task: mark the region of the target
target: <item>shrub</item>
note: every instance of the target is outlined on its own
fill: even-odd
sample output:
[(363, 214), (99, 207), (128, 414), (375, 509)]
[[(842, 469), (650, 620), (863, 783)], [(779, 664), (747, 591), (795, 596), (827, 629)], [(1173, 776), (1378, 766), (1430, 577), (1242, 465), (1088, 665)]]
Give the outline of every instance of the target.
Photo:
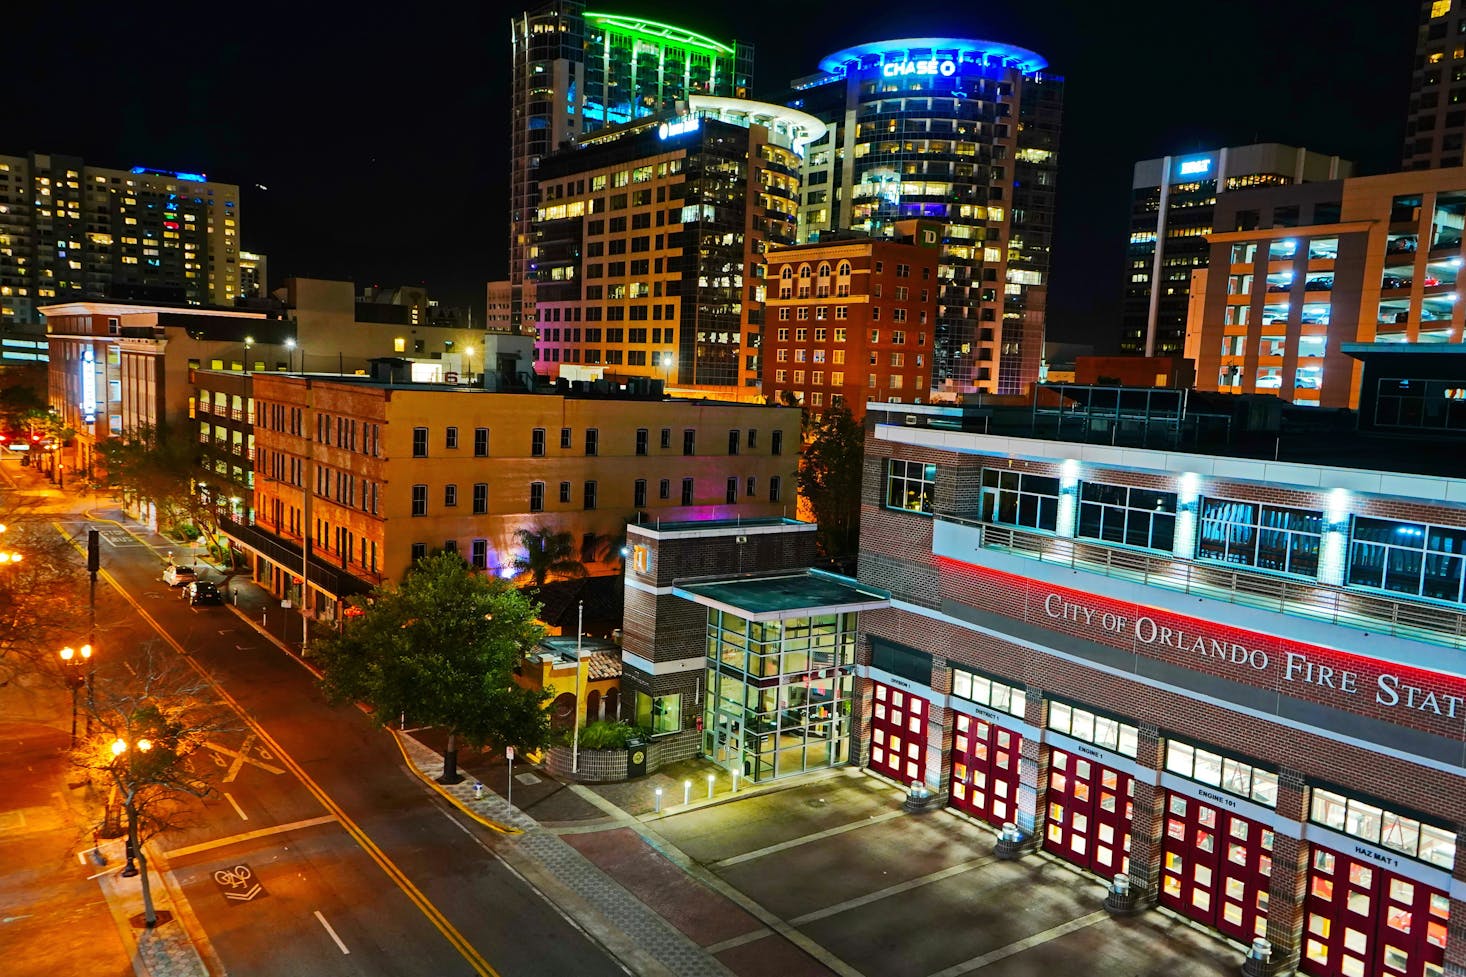
[(624, 723), (604, 720), (600, 720), (589, 723), (581, 729), (579, 741), (581, 747), (587, 749), (617, 749), (624, 748), (629, 737), (635, 733), (636, 729)]

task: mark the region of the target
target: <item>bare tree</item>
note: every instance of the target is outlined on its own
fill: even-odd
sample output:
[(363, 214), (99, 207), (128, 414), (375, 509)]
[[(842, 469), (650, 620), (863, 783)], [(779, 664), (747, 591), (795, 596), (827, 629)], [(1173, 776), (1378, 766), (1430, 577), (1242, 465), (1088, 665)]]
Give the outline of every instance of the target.
[(0, 549), (17, 552), (22, 559), (0, 564), (0, 685), (8, 684), (20, 676), (41, 675), (61, 679), (58, 650), (88, 630), (84, 559), (81, 553), (47, 521), (36, 517), (0, 518), (7, 530), (0, 537)]
[(210, 683), (182, 659), (165, 655), (150, 641), (132, 663), (121, 663), (99, 673), (87, 703), (94, 730), (76, 747), (74, 762), (100, 778), (111, 793), (104, 826), (119, 801), (127, 818), (128, 862), (123, 875), (141, 874), (145, 924), (150, 927), (158, 921), (152, 902), (144, 845), (150, 839), (181, 825), (191, 809), (190, 800), (208, 796), (215, 788), (198, 770), (214, 772), (214, 764), (192, 763), (194, 756), (219, 734), (239, 727), (239, 717), (220, 704)]

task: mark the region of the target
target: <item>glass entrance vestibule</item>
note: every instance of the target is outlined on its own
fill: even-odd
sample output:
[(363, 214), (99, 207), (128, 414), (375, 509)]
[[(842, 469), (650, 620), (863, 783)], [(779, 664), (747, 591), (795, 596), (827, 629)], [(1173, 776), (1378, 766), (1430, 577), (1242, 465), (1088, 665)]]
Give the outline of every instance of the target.
[(712, 609), (708, 611), (706, 684), (703, 732), (704, 754), (751, 781), (762, 781), (842, 764), (849, 760), (857, 613), (829, 613), (767, 621), (750, 620), (735, 613)]

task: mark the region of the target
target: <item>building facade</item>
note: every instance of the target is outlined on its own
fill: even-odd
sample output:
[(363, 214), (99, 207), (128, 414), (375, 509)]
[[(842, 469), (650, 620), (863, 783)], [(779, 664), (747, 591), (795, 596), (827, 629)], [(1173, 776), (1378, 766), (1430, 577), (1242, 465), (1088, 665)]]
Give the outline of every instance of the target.
[(82, 299), (132, 299), (176, 304), (230, 306), (253, 286), (243, 263), (239, 187), (207, 180), (204, 175), (134, 167), (128, 170), (93, 167), (76, 157), (31, 153), (24, 156), (0, 156), (0, 325), (39, 326), (41, 306)]
[(755, 101), (694, 97), (686, 114), (665, 115), (607, 130), (541, 162), (535, 250), (537, 361), (541, 373), (574, 378), (649, 377), (690, 393), (742, 400), (759, 395), (758, 263), (767, 245), (793, 242), (800, 156), (804, 143), (824, 126), (805, 113)]
[(1171, 356), (1184, 353), (1190, 279), (1193, 270), (1207, 265), (1210, 255), (1208, 237), (1216, 227), (1219, 195), (1242, 189), (1344, 179), (1353, 172), (1350, 163), (1303, 149), (1275, 144), (1259, 144), (1142, 161), (1134, 166), (1131, 203), (1131, 229), (1127, 255), (1125, 297), (1122, 318), (1121, 352), (1131, 354)]
[(253, 378), (256, 454), (254, 524), (225, 527), (231, 538), (256, 555), (256, 576), (277, 593), (299, 595), (303, 546), (326, 573), (313, 583), (315, 613), (333, 614), (340, 595), (401, 578), (415, 560), (438, 549), (459, 552), (474, 569), (512, 575), (520, 529), (571, 533), (579, 559), (594, 573), (616, 573), (623, 559), (615, 543), (630, 520), (776, 516), (794, 508), (799, 412), (786, 408), (673, 400), (621, 391), (595, 393), (503, 392), (384, 379), (257, 374)]
[(974, 390), (1019, 393), (1036, 380), (1041, 362), (1063, 80), (1045, 72), (1046, 60), (1033, 52), (999, 42), (959, 38), (910, 38), (858, 45), (825, 57), (816, 75), (797, 80), (787, 101), (828, 123), (830, 135), (810, 146), (800, 209), (801, 240), (813, 240), (827, 230), (849, 228), (877, 236), (891, 235), (897, 222), (919, 217), (943, 222), (943, 255), (932, 387), (949, 395)]
[(1123, 872), (1142, 906), (1157, 904), (1244, 944), (1263, 936), (1273, 945), (1272, 972), (1426, 976), (1466, 970), (1466, 940), (1459, 935), (1466, 887), (1462, 642), (1466, 579), (1458, 539), (1466, 538), (1466, 488), (1455, 444), (1393, 452), (1387, 430), (1337, 445), (1335, 463), (1277, 463), (1268, 444), (1254, 461), (1232, 443), (1182, 452), (1047, 440), (953, 408), (870, 404), (859, 582), (890, 593), (890, 607), (861, 615), (858, 761), (902, 785), (921, 781), (961, 813), (1018, 829), (1018, 838), (1105, 881)]
[(538, 164), (546, 156), (597, 130), (667, 111), (694, 94), (746, 97), (753, 67), (753, 47), (734, 41), (721, 41), (675, 26), (641, 18), (589, 12), (581, 0), (550, 0), (511, 19), (512, 67), (509, 278), (512, 288), (511, 326), (522, 326), (526, 307), (534, 307), (524, 290), (533, 287), (531, 254), (538, 197)]
[(910, 241), (928, 240), (928, 245), (869, 238), (838, 239), (833, 236), (819, 243), (770, 250), (764, 256), (765, 298), (760, 352), (763, 360), (762, 393), (773, 403), (791, 398), (816, 415), (833, 406), (845, 405), (858, 420), (868, 400), (922, 403), (929, 395), (937, 311), (940, 223), (914, 221)]
[(1463, 161), (1463, 140), (1466, 136), (1466, 51), (1466, 10), (1450, 0), (1421, 0), (1416, 55), (1412, 76), (1401, 168), (1408, 170), (1459, 167)]
[(1198, 388), (1234, 393), (1271, 393), (1299, 405), (1355, 408), (1359, 403), (1360, 364), (1342, 349), (1347, 343), (1454, 345), (1462, 342), (1463, 314), (1458, 283), (1463, 260), (1462, 235), (1466, 227), (1466, 172), (1458, 168), (1408, 172), (1227, 194), (1218, 200), (1199, 326), (1195, 324)]

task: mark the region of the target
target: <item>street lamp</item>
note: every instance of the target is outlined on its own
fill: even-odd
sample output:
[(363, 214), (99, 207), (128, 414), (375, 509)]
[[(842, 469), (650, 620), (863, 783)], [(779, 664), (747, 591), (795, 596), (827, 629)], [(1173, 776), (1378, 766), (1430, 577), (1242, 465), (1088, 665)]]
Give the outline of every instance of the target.
[(68, 646), (60, 650), (59, 655), (62, 661), (66, 680), (71, 690), (71, 745), (75, 747), (77, 718), (77, 692), (84, 685), (91, 689), (89, 665), (92, 654), (91, 644), (83, 644), (79, 650)]
[[(139, 849), (135, 808), (136, 788), (131, 776), (124, 787), (124, 807), (128, 817), (126, 864), (120, 875), (124, 877), (133, 877), (141, 874), (134, 860), (146, 862)], [(119, 738), (110, 745), (115, 761), (120, 760), (124, 753), (128, 753), (128, 762), (130, 766), (137, 753), (148, 753), (153, 745), (150, 739), (140, 738), (135, 743), (136, 751), (129, 753), (129, 742)], [(145, 874), (143, 884), (145, 907), (145, 922), (149, 928), (156, 924), (156, 915), (152, 909), (148, 882)]]
[(666, 371), (666, 384), (670, 386), (671, 378), (671, 374), (673, 363), (673, 355), (669, 352), (665, 352), (660, 356), (661, 365)]
[[(293, 352), (296, 347), (296, 340), (293, 338), (286, 338), (284, 344), (287, 350), (287, 372), (294, 372)], [(302, 355), (302, 373), (303, 371), (303, 353)]]

